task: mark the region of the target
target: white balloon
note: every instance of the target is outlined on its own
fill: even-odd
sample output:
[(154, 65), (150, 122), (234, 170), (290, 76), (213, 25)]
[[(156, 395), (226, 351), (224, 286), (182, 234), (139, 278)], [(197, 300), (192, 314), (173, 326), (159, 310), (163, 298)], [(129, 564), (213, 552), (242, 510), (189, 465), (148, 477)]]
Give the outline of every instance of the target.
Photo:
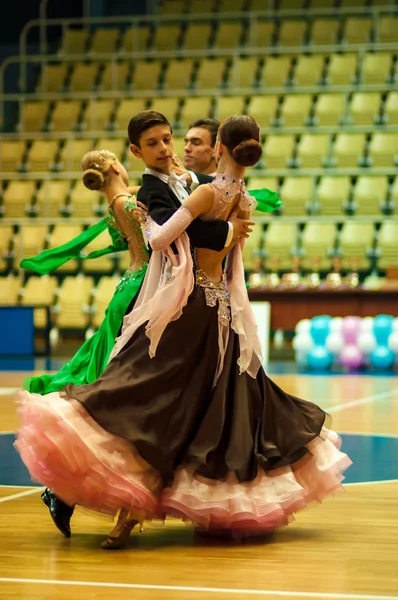
[(342, 331), (343, 323), (343, 318), (341, 317), (334, 317), (330, 323), (330, 331), (333, 332), (339, 333)]
[(332, 354), (336, 355), (340, 353), (344, 346), (344, 341), (343, 337), (341, 333), (333, 332), (327, 336), (326, 341), (326, 347)]
[(364, 317), (361, 321), (359, 329), (360, 333), (364, 332), (373, 333), (374, 318), (372, 317)]
[(393, 322), (392, 329), (394, 332), (397, 331), (398, 331), (398, 318), (395, 318)]
[(393, 331), (390, 335), (388, 339), (388, 345), (391, 350), (396, 354), (398, 354), (398, 329), (397, 331)]
[(311, 323), (310, 319), (303, 319), (298, 322), (295, 328), (295, 331), (297, 334), (302, 333), (307, 333), (310, 331)]
[(376, 339), (372, 332), (364, 332), (360, 333), (357, 339), (357, 345), (360, 351), (366, 356), (370, 355), (372, 351), (377, 345)]
[(301, 353), (309, 353), (314, 345), (314, 341), (309, 333), (300, 333), (294, 337), (292, 341), (292, 345), (295, 351)]

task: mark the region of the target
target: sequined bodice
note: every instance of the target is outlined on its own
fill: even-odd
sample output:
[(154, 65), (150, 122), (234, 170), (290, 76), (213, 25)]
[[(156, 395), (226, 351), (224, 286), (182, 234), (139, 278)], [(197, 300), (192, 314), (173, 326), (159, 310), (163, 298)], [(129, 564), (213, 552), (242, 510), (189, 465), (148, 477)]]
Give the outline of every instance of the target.
[(206, 214), (201, 216), (201, 219), (207, 221), (218, 219), (226, 210), (238, 194), (240, 194), (239, 206), (242, 210), (249, 211), (253, 210), (256, 207), (257, 203), (254, 197), (250, 196), (248, 193), (243, 179), (228, 175), (216, 175), (211, 185), (214, 191), (214, 199), (212, 207)]

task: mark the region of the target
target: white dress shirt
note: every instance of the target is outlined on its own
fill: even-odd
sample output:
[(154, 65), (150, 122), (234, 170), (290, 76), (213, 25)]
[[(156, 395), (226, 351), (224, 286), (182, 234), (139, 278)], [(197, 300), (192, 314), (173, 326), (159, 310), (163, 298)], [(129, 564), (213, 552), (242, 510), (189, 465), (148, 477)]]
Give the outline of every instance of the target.
[[(143, 173), (152, 175), (158, 178), (162, 181), (167, 184), (182, 204), (189, 195), (189, 193), (185, 186), (186, 186), (186, 180), (189, 174), (177, 175), (174, 172), (169, 175), (164, 174), (147, 167)], [(224, 248), (225, 247), (229, 246), (232, 240), (233, 236), (233, 224), (228, 221), (228, 225), (229, 229)], [(190, 173), (193, 181), (194, 181), (191, 171)], [(195, 177), (195, 178), (197, 182), (197, 178)]]

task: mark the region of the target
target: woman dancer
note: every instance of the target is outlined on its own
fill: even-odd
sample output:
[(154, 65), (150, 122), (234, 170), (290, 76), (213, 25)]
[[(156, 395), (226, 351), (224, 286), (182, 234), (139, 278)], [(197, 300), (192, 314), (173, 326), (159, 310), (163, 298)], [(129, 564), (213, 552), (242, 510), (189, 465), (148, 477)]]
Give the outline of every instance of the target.
[[(341, 471), (351, 463), (339, 450), (339, 437), (324, 427), (326, 415), (318, 406), (285, 393), (266, 376), (261, 366), (260, 347), (244, 281), (240, 244), (230, 251), (225, 269), (223, 265), (228, 249), (219, 253), (201, 249), (192, 253), (184, 229), (198, 213), (202, 219), (226, 219), (237, 204), (248, 213), (254, 205), (243, 184), (244, 167), (256, 164), (261, 154), (258, 125), (246, 115), (225, 120), (220, 129), (217, 150), (219, 165), (214, 183), (194, 192), (177, 215), (160, 228), (148, 219), (147, 230), (155, 251), (134, 311), (130, 312), (106, 370), (93, 385), (67, 386), (65, 395), (54, 393), (44, 397), (23, 392), (20, 397), (22, 424), (16, 445), (33, 478), (51, 486), (66, 501), (114, 515), (120, 509), (129, 516), (105, 543), (105, 548), (122, 546), (136, 522), (171, 515), (191, 521), (210, 531), (266, 532), (288, 523), (295, 511), (341, 487)], [(174, 240), (178, 255), (168, 246)], [(165, 272), (165, 264), (173, 266)]]

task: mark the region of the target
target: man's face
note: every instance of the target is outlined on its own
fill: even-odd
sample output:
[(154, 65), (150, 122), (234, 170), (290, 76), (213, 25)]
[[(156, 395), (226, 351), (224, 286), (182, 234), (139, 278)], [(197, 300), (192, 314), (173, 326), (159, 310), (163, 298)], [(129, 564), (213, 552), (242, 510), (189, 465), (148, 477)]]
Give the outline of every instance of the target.
[(170, 128), (166, 125), (156, 125), (143, 133), (140, 139), (140, 147), (133, 144), (130, 147), (131, 152), (138, 158), (142, 159), (148, 167), (163, 173), (169, 174), (174, 150), (173, 137)]
[(215, 170), (214, 153), (214, 149), (211, 145), (211, 134), (206, 128), (200, 127), (193, 127), (188, 132), (185, 138), (184, 159), (185, 167), (196, 172), (206, 174), (211, 173)]

